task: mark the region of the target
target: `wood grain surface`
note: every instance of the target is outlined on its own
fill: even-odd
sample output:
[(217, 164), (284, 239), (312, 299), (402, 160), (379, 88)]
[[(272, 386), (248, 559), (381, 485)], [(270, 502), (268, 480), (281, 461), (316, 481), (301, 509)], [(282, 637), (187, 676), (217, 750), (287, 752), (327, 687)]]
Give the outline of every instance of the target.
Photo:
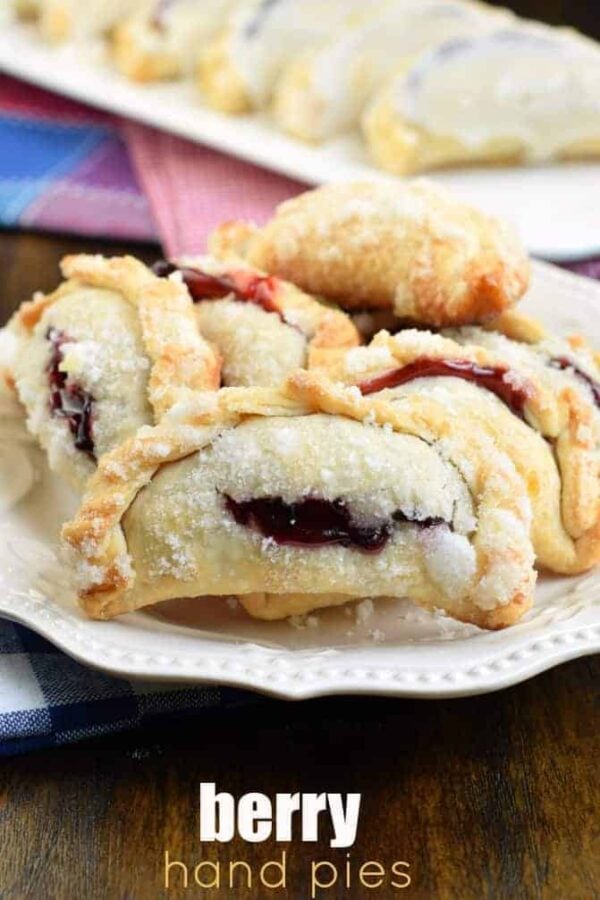
[[(111, 900), (174, 897), (310, 897), (310, 862), (329, 859), (344, 873), (346, 850), (330, 850), (327, 835), (317, 844), (246, 844), (238, 840), (216, 849), (198, 842), (198, 783), (209, 780), (237, 796), (252, 790), (272, 795), (291, 791), (363, 792), (363, 804), (357, 840), (349, 855), (353, 873), (367, 860), (378, 861), (388, 872), (394, 860), (409, 862), (412, 884), (405, 890), (394, 890), (387, 881), (378, 889), (360, 888), (354, 873), (349, 889), (340, 884), (317, 895), (325, 898), (410, 897), (422, 900), (587, 900), (600, 896), (598, 687), (600, 666), (597, 658), (572, 662), (516, 688), (479, 698), (441, 702), (339, 698), (292, 704), (253, 700), (236, 711), (203, 713), (166, 733), (135, 733), (0, 761), (0, 897)], [(67, 252), (98, 251), (98, 245), (79, 240), (3, 233), (0, 237), (1, 320), (35, 289), (49, 289), (57, 284), (57, 261)], [(288, 892), (257, 888), (205, 891), (191, 885), (184, 890), (176, 872), (170, 890), (164, 888), (164, 853), (192, 868), (203, 860), (247, 860), (257, 878), (261, 864), (280, 855), (283, 848), (288, 852)], [(104, 253), (130, 251), (152, 259), (158, 251), (105, 244)]]

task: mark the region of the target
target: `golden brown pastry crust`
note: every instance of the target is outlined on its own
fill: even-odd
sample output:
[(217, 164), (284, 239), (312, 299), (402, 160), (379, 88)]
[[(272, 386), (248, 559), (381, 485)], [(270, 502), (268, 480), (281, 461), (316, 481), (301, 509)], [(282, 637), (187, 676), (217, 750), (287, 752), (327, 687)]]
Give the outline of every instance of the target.
[[(478, 525), (473, 540), (477, 555), (477, 571), (471, 596), (455, 602), (450, 615), (486, 628), (500, 628), (517, 621), (531, 604), (533, 584), (532, 551), (528, 545), (529, 509), (521, 482), (506, 458), (482, 448), (472, 430), (456, 428), (438, 404), (420, 398), (418, 403), (409, 400), (399, 408), (375, 398), (362, 398), (356, 390), (337, 385), (318, 373), (300, 372), (291, 377), (283, 389), (223, 389), (219, 393), (198, 398), (194, 405), (171, 412), (156, 428), (147, 428), (101, 460), (76, 518), (63, 528), (63, 537), (79, 565), (88, 572), (87, 584), (80, 595), (85, 610), (95, 618), (110, 618), (150, 601), (131, 600), (130, 590), (135, 583), (137, 573), (132, 569), (121, 521), (138, 494), (164, 464), (183, 459), (211, 443), (215, 437), (249, 417), (304, 416), (318, 412), (362, 422), (366, 421), (400, 433), (415, 435), (429, 442), (442, 441), (454, 459), (467, 458), (468, 484), (477, 509)], [(247, 597), (249, 612), (269, 618), (290, 614), (285, 597), (252, 595)], [(335, 601), (324, 593), (307, 596), (310, 608), (317, 608)], [(441, 605), (439, 596), (433, 598), (431, 588), (415, 599), (428, 608)], [(505, 566), (510, 571), (508, 596), (503, 595)], [(299, 596), (291, 594), (290, 603), (298, 612)], [(515, 524), (505, 529), (503, 515)], [(498, 590), (504, 599), (497, 603)], [(272, 599), (279, 613), (268, 602)]]
[(321, 41), (335, 28), (340, 28), (354, 16), (363, 14), (363, 0), (329, 0), (325, 4), (309, 0), (246, 0), (235, 5), (212, 39), (208, 40), (199, 60), (197, 76), (200, 89), (206, 102), (215, 109), (230, 114), (238, 114), (269, 106), (275, 85), (286, 62), (306, 47)]
[(157, 419), (187, 391), (216, 390), (220, 382), (220, 361), (214, 350), (198, 333), (192, 304), (184, 286), (175, 279), (159, 279), (142, 263), (132, 257), (105, 258), (100, 256), (79, 255), (65, 257), (61, 263), (61, 270), (67, 281), (49, 295), (38, 295), (31, 301), (24, 303), (14, 316), (13, 324), (26, 330), (32, 330), (48, 307), (83, 285), (111, 290), (122, 295), (138, 312), (145, 348), (152, 365), (149, 386), (149, 397)]
[[(369, 346), (349, 354), (340, 354), (328, 372), (330, 377), (345, 384), (364, 384), (422, 360), (445, 360), (473, 362), (479, 366), (507, 372), (502, 379), (508, 384), (517, 386), (524, 396), (523, 416), (526, 426), (506, 406), (487, 403), (482, 407), (449, 394), (448, 405), (456, 404), (458, 415), (473, 420), (473, 428), (482, 428), (490, 433), (499, 447), (510, 456), (527, 485), (534, 512), (533, 539), (538, 559), (542, 566), (562, 574), (579, 574), (600, 562), (600, 467), (598, 460), (600, 433), (598, 415), (592, 404), (567, 385), (557, 391), (555, 385), (536, 375), (534, 370), (521, 371), (498, 352), (471, 343), (459, 344), (448, 338), (426, 332), (404, 331), (393, 337), (386, 332), (379, 333)], [(502, 323), (511, 336), (518, 333), (538, 340), (544, 329), (533, 320), (523, 317)], [(539, 434), (544, 440), (534, 440), (526, 425)], [(394, 392), (384, 389), (381, 396), (387, 397)], [(426, 396), (429, 389), (425, 386), (421, 390)], [(419, 378), (414, 383), (418, 392)]]
[(201, 4), (193, 0), (178, 0), (174, 3), (165, 3), (158, 0), (148, 0), (141, 4), (137, 4), (131, 14), (121, 20), (113, 30), (111, 46), (113, 58), (119, 70), (129, 78), (141, 82), (184, 78), (193, 73), (201, 51), (223, 25), (233, 4), (232, 0), (202, 0)]
[[(514, 97), (529, 97), (528, 103), (521, 99), (509, 106), (515, 117), (513, 125), (506, 123), (503, 132), (491, 128), (485, 137), (485, 125), (493, 126), (500, 111), (485, 108), (485, 97), (476, 98), (483, 105), (479, 119), (484, 124), (483, 132), (475, 138), (468, 127), (462, 132), (456, 119), (443, 123), (436, 115), (426, 126), (408, 112), (412, 87), (424, 78), (435, 60), (436, 52), (422, 54), (405, 59), (394, 75), (380, 87), (363, 113), (362, 122), (363, 134), (374, 163), (382, 169), (397, 176), (414, 176), (431, 170), (465, 166), (512, 166), (535, 162), (595, 159), (600, 155), (600, 135), (597, 129), (577, 134), (577, 123), (585, 108), (586, 88), (573, 77), (573, 69), (561, 66), (561, 48), (584, 51), (574, 72), (587, 70), (590, 82), (596, 60), (588, 52), (595, 47), (584, 36), (569, 28), (550, 28), (537, 22), (521, 21), (514, 27), (464, 40), (464, 48), (481, 46), (480, 64), (489, 68), (489, 57), (498, 38), (516, 40), (514, 60), (535, 58), (535, 44), (555, 43), (550, 49), (552, 62), (558, 74), (555, 108), (563, 111), (563, 123), (548, 120), (546, 127), (554, 137), (565, 135), (564, 143), (548, 147), (540, 134), (534, 139), (541, 109), (552, 109), (549, 91), (544, 103), (534, 101), (540, 88), (522, 82)], [(488, 100), (502, 96), (501, 73), (489, 88)], [(438, 62), (442, 61), (447, 50), (452, 51), (453, 41), (437, 47)], [(463, 70), (471, 75), (474, 59), (466, 54)], [(522, 42), (528, 34), (533, 43), (533, 55)], [(466, 109), (475, 109), (472, 97), (466, 97)], [(523, 122), (528, 120), (530, 134), (524, 133)], [(588, 116), (594, 116), (588, 100)]]
[(548, 332), (540, 322), (518, 310), (510, 310), (484, 323), (481, 326), (487, 330), (500, 333), (513, 340), (524, 343), (535, 344), (548, 336)]
[(240, 75), (230, 63), (229, 45), (230, 41), (230, 30), (224, 29), (203, 51), (197, 67), (197, 77), (198, 85), (203, 97), (210, 106), (222, 112), (232, 115), (236, 115), (249, 112), (254, 108), (254, 104)]
[(133, 12), (139, 0), (88, 0), (84, 3), (77, 0), (40, 0), (37, 18), (40, 32), (43, 38), (52, 43), (58, 43), (107, 36), (117, 22)]
[(126, 77), (134, 81), (145, 83), (164, 80), (177, 79), (183, 75), (178, 58), (166, 50), (148, 50), (137, 40), (135, 19), (120, 22), (115, 28), (112, 37), (111, 45), (112, 55), (116, 66)]
[(529, 262), (518, 241), (507, 226), (455, 200), (449, 193), (427, 182), (419, 181), (406, 184), (373, 182), (332, 184), (310, 191), (282, 204), (269, 224), (259, 229), (244, 223), (228, 223), (216, 231), (209, 244), (215, 256), (237, 254), (255, 266), (294, 283), (310, 293), (326, 297), (349, 309), (393, 309), (398, 316), (434, 326), (479, 322), (499, 315), (518, 301), (529, 284)]
[[(207, 257), (186, 257), (177, 261), (175, 265), (188, 266), (211, 275), (226, 276), (235, 284), (242, 286), (251, 279), (268, 277), (267, 285), (270, 310), (278, 314), (284, 324), (295, 328), (304, 336), (307, 346), (307, 368), (313, 369), (328, 365), (330, 356), (344, 349), (349, 349), (360, 344), (360, 334), (349, 316), (341, 310), (321, 302), (301, 290), (293, 284), (277, 277), (267, 276), (263, 270), (249, 265), (241, 259), (233, 257), (218, 260)], [(258, 356), (274, 352), (277, 348), (267, 345), (261, 346), (261, 329), (257, 328), (253, 351)], [(210, 301), (215, 309), (214, 318), (219, 318), (218, 302)], [(202, 331), (202, 315), (200, 314), (199, 323)], [(197, 312), (200, 313), (201, 301), (197, 305)], [(271, 334), (270, 339), (276, 341), (276, 337)], [(260, 384), (256, 381), (251, 386)]]
[(70, 6), (54, 0), (51, 3), (46, 0), (42, 4), (38, 15), (40, 28), (42, 36), (51, 43), (60, 43), (69, 39), (72, 35), (74, 30), (73, 15), (73, 11)]
[[(79, 492), (94, 469), (96, 458), (114, 447), (143, 424), (157, 421), (171, 406), (190, 393), (218, 388), (220, 383), (220, 357), (198, 331), (193, 305), (183, 284), (173, 279), (165, 281), (154, 276), (142, 263), (130, 257), (107, 259), (97, 256), (76, 256), (63, 259), (62, 269), (66, 279), (51, 295), (38, 294), (15, 313), (5, 331), (15, 347), (8, 364), (9, 376), (26, 411), (28, 428), (46, 452), (51, 469), (59, 473)], [(64, 375), (66, 393), (57, 388), (56, 374)], [(74, 397), (74, 417), (69, 418), (70, 397)], [(58, 366), (58, 373), (51, 374), (50, 364)]]
[[(595, 552), (597, 561), (597, 542), (596, 531), (600, 514), (600, 463), (598, 456), (600, 445), (600, 427), (599, 412), (588, 391), (584, 389), (581, 380), (565, 373), (561, 376), (561, 386), (555, 393), (557, 398), (554, 416), (550, 415), (549, 408), (545, 412), (546, 436), (554, 442), (554, 450), (562, 475), (562, 519), (569, 533), (587, 547), (589, 559)], [(579, 353), (583, 371), (595, 369), (591, 377), (600, 382), (600, 364), (598, 355), (580, 335), (572, 335), (564, 341), (555, 338), (535, 319), (512, 311), (496, 320), (484, 329), (492, 339), (495, 333), (506, 337), (511, 343), (506, 345), (508, 350), (513, 346), (529, 347), (534, 354), (540, 353), (547, 356), (570, 357), (576, 365)]]

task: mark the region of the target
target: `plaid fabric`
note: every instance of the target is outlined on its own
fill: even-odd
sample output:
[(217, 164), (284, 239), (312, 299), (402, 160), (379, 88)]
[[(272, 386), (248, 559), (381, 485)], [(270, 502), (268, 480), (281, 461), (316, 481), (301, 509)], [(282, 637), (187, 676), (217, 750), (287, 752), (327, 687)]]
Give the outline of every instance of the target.
[(146, 196), (140, 188), (116, 120), (111, 117), (20, 83), (5, 76), (0, 76), (0, 226), (29, 228), (42, 231), (65, 232), (94, 237), (109, 237), (126, 240), (157, 241), (158, 234)]
[(158, 727), (173, 726), (175, 720), (211, 708), (231, 707), (250, 700), (251, 695), (231, 689), (216, 687), (189, 687), (126, 681), (108, 676), (79, 664), (28, 629), (15, 624), (0, 621), (0, 756), (12, 755), (46, 747), (51, 747), (149, 724)]

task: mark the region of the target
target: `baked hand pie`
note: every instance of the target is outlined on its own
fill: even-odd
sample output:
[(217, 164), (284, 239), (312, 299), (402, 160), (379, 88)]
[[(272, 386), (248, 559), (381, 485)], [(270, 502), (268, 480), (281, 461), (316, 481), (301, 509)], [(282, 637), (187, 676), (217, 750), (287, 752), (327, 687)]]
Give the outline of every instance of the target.
[(61, 267), (66, 280), (53, 294), (41, 295), (22, 305), (8, 325), (15, 344), (10, 375), (27, 415), (28, 428), (47, 452), (50, 465), (79, 490), (94, 470), (97, 459), (145, 424), (151, 424), (189, 391), (217, 389), (220, 382), (220, 362), (212, 347), (199, 334), (190, 297), (181, 281), (158, 279), (141, 263), (131, 257), (108, 259), (92, 256), (65, 257)]
[[(290, 57), (331, 34), (336, 29), (365, 10), (363, 0), (275, 0), (242, 0), (231, 13), (225, 26), (201, 55), (198, 71), (199, 84), (207, 102), (216, 109), (232, 114), (244, 113), (268, 105), (277, 78)], [(375, 6), (381, 5), (382, 0), (376, 0)]]
[(113, 37), (113, 55), (119, 70), (132, 79), (141, 82), (180, 78), (192, 73), (204, 44), (222, 27), (235, 0), (151, 0), (132, 15), (117, 25)]
[(595, 157), (600, 156), (600, 111), (597, 103), (600, 90), (600, 51), (591, 41), (561, 30), (528, 23), (489, 35), (472, 36), (449, 41), (405, 65), (377, 95), (364, 117), (364, 133), (374, 161), (389, 172), (403, 175), (441, 167), (473, 163), (501, 164)]
[(327, 41), (309, 49), (292, 60), (283, 72), (276, 86), (273, 108), (275, 120), (289, 134), (311, 142), (320, 142), (358, 126), (363, 108), (379, 84), (407, 58), (411, 58), (430, 50), (449, 38), (486, 33), (511, 21), (512, 15), (505, 11), (458, 0), (395, 0), (374, 16), (370, 9), (356, 22), (333, 33)]
[(222, 386), (277, 386), (293, 371), (300, 368), (316, 368), (328, 364), (329, 356), (344, 348), (351, 348), (360, 342), (358, 332), (347, 315), (341, 311), (324, 305), (289, 283), (263, 273), (238, 260), (220, 261), (205, 256), (182, 258), (172, 263), (161, 260), (152, 269), (159, 276), (181, 277), (193, 299), (196, 318), (201, 334), (217, 348), (222, 362), (221, 381)]
[(253, 617), (274, 619), (367, 596), (407, 596), (425, 608), (445, 610), (452, 617), (488, 628), (500, 628), (517, 621), (530, 605), (535, 578), (530, 533), (530, 506), (525, 489), (510, 460), (484, 436), (451, 420), (434, 400), (408, 398), (397, 406), (335, 384), (319, 373), (298, 372), (281, 389), (226, 388), (172, 409), (156, 427), (146, 427), (101, 459), (76, 517), (62, 529), (70, 560), (80, 580), (81, 602), (91, 617), (108, 618), (174, 597), (236, 594)]
[(214, 256), (238, 255), (262, 270), (295, 283), (309, 293), (323, 296), (347, 309), (388, 309), (398, 317), (434, 326), (479, 322), (494, 316), (515, 304), (526, 290), (529, 279), (529, 262), (518, 240), (508, 226), (461, 203), (449, 193), (427, 181), (405, 183), (362, 182), (330, 184), (305, 193), (280, 205), (271, 221), (260, 230), (245, 223), (230, 223), (215, 231), (209, 243)]
[(140, 4), (142, 0), (86, 0), (82, 3), (77, 0), (41, 0), (39, 7), (39, 25), (42, 35), (48, 40), (55, 43), (73, 40), (79, 40), (106, 34), (116, 25), (118, 21), (131, 14)]
[(539, 564), (547, 569), (564, 574), (580, 574), (600, 561), (600, 383), (600, 374), (592, 359), (555, 338), (533, 348), (515, 345), (502, 336), (476, 328), (466, 328), (452, 333), (460, 342), (424, 331), (406, 330), (392, 336), (382, 331), (369, 346), (343, 353), (327, 374), (343, 383), (357, 385), (364, 396), (376, 395), (389, 402), (404, 402), (407, 396), (432, 398), (461, 423), (488, 434), (497, 446), (512, 459), (528, 490), (533, 512), (532, 539)]

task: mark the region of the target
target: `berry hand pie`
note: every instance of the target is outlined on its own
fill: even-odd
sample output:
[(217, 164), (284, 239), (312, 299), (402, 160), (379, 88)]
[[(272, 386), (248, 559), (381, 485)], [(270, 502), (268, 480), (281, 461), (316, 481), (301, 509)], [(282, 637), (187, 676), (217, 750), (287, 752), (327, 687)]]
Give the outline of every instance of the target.
[(260, 272), (239, 261), (223, 262), (207, 257), (181, 259), (174, 263), (159, 262), (152, 268), (160, 277), (181, 277), (193, 300), (197, 324), (202, 335), (217, 348), (222, 361), (221, 384), (225, 386), (277, 386), (294, 370), (307, 367), (316, 368), (327, 364), (329, 356), (344, 348), (350, 348), (359, 344), (359, 335), (348, 316), (340, 310), (323, 305), (291, 284)]
[(402, 331), (393, 337), (382, 331), (369, 346), (344, 353), (328, 374), (335, 379), (358, 386), (363, 396), (377, 396), (392, 403), (431, 397), (462, 424), (488, 434), (498, 448), (512, 459), (528, 490), (533, 510), (532, 538), (539, 565), (562, 574), (577, 574), (600, 562), (600, 422), (598, 369), (589, 357), (577, 353), (562, 341), (551, 340), (531, 348), (515, 344), (496, 334), (476, 328), (466, 328), (452, 333), (461, 343), (423, 331)]
[(261, 269), (299, 285), (304, 290), (336, 302), (348, 310), (385, 309), (399, 317), (434, 326), (454, 325), (484, 321), (513, 306), (526, 290), (529, 279), (529, 262), (517, 238), (506, 225), (467, 206), (442, 189), (424, 180), (405, 184), (376, 182), (331, 184), (303, 194), (280, 205), (273, 219), (260, 230), (240, 222), (223, 226), (211, 237), (211, 250), (217, 256), (236, 254)]
[(104, 259), (100, 257), (75, 256), (64, 259), (61, 268), (67, 280), (51, 295), (39, 295), (21, 307), (8, 326), (17, 341), (10, 375), (27, 414), (28, 428), (48, 453), (50, 466), (80, 490), (95, 468), (97, 459), (145, 424), (151, 424), (188, 391), (211, 390), (219, 387), (220, 369), (218, 357), (198, 332), (192, 304), (183, 283), (156, 278), (144, 265), (131, 258)]
[(370, 9), (355, 23), (334, 33), (326, 42), (310, 48), (289, 63), (275, 88), (274, 113), (277, 123), (287, 132), (306, 141), (319, 142), (358, 126), (362, 109), (378, 85), (407, 58), (412, 58), (433, 48), (449, 38), (485, 33), (511, 21), (511, 14), (480, 5), (451, 0), (395, 0), (374, 17)]
[(172, 409), (156, 427), (146, 427), (101, 459), (76, 517), (63, 528), (63, 536), (80, 579), (82, 604), (91, 617), (108, 618), (174, 597), (237, 594), (250, 614), (270, 620), (367, 596), (404, 596), (427, 608), (440, 608), (454, 618), (492, 629), (515, 623), (530, 605), (535, 578), (530, 538), (530, 506), (524, 485), (509, 459), (486, 438), (450, 419), (434, 400), (408, 398), (400, 407), (335, 384), (317, 373), (299, 372), (280, 389), (226, 388)]
[(364, 0), (243, 0), (233, 10), (225, 27), (201, 56), (199, 67), (199, 83), (205, 98), (212, 107), (227, 113), (236, 114), (267, 106), (270, 99), (278, 76), (290, 57), (330, 35), (335, 30), (364, 10)]
[(600, 52), (592, 42), (565, 31), (528, 24), (490, 34), (450, 40), (411, 62), (384, 87), (365, 115), (364, 131), (373, 158), (382, 168), (397, 174), (409, 174), (439, 167), (471, 163), (504, 164), (600, 156)]
[(119, 69), (131, 79), (141, 82), (181, 78), (193, 71), (203, 47), (225, 21), (228, 13), (234, 4), (232, 0), (152, 0), (133, 15), (118, 24), (114, 32), (113, 45), (114, 58)]

